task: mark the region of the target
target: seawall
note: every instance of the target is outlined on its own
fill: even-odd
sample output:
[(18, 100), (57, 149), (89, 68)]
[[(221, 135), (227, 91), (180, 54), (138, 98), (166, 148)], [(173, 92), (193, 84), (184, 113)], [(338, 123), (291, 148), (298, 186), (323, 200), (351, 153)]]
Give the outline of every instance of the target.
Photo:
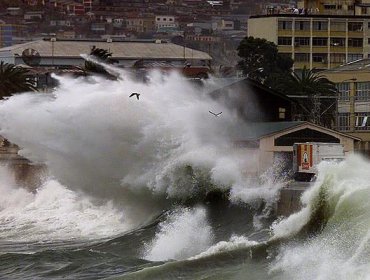
[(294, 213), (299, 211), (302, 207), (300, 199), (304, 191), (310, 187), (312, 183), (308, 182), (303, 182), (293, 181), (285, 187), (280, 190), (279, 197), (276, 208), (276, 212), (277, 216), (288, 216)]
[(11, 143), (5, 139), (0, 137), (0, 164), (7, 167), (12, 174), (17, 185), (24, 187), (33, 191), (39, 186), (41, 185), (47, 173), (47, 169), (45, 165), (35, 164), (23, 157), (18, 154), (19, 147)]

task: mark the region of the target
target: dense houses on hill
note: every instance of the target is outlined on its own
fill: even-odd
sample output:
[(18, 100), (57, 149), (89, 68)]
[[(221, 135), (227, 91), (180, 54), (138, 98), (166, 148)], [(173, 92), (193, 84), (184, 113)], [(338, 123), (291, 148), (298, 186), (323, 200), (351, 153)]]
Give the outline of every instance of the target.
[[(247, 21), (249, 16), (261, 12), (265, 12), (270, 1), (233, 0), (214, 1), (210, 0), (83, 0), (16, 0), (0, 2), (0, 47), (7, 47), (19, 43), (50, 37), (56, 37), (62, 39), (106, 39), (110, 38), (126, 40), (133, 39), (158, 39), (171, 41), (177, 44), (185, 45), (203, 51), (209, 51), (211, 55), (215, 57), (214, 62), (221, 65), (230, 64), (226, 66), (235, 65), (238, 60), (235, 49), (241, 39), (247, 35)], [(290, 3), (282, 0), (278, 2)]]

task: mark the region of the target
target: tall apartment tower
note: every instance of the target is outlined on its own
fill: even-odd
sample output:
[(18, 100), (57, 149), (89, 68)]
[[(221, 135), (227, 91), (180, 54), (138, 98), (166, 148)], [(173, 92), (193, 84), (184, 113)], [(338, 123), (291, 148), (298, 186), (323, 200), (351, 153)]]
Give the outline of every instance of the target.
[(322, 14), (341, 15), (370, 15), (370, 0), (324, 0), (326, 1), (318, 0), (299, 0), (297, 2), (298, 8), (312, 9), (317, 10)]
[[(299, 1), (299, 9), (282, 11), (276, 11), (274, 14), (251, 16), (248, 22), (248, 36), (263, 38), (278, 45), (279, 52), (292, 57), (295, 62), (294, 69), (301, 69), (305, 66), (310, 69), (314, 68), (319, 69), (330, 69), (345, 63), (369, 57), (370, 50), (370, 0), (364, 1), (312, 0)], [(366, 6), (365, 2), (369, 2)]]

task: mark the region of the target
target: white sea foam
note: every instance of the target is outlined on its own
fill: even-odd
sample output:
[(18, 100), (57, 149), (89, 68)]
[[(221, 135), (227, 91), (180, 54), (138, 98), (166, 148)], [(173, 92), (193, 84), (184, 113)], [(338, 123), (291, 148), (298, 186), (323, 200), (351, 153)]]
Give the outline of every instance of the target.
[(105, 202), (95, 203), (87, 197), (67, 189), (55, 180), (50, 179), (34, 193), (29, 192), (24, 189), (17, 186), (9, 173), (4, 166), (0, 166), (0, 239), (10, 241), (43, 241), (83, 239), (87, 240), (116, 235), (130, 229), (132, 225), (128, 224), (125, 219), (123, 212), (115, 208), (111, 202)]
[[(164, 75), (153, 71), (147, 83), (140, 83), (131, 79), (123, 74), (122, 70), (117, 70), (122, 78), (115, 81), (94, 77), (76, 79), (65, 77), (57, 77), (60, 85), (52, 94), (38, 93), (27, 93), (14, 96), (0, 103), (0, 133), (22, 147), (21, 153), (32, 160), (47, 164), (51, 174), (60, 182), (70, 188), (76, 188), (97, 196), (120, 199), (129, 192), (148, 194), (152, 192), (170, 197), (193, 196), (197, 191), (198, 176), (209, 181), (207, 185), (223, 189), (236, 187), (233, 196), (239, 196), (241, 201), (248, 202), (256, 197), (269, 199), (273, 197), (271, 189), (260, 190), (255, 183), (249, 193), (245, 173), (251, 168), (255, 168), (255, 155), (250, 155), (245, 149), (233, 147), (234, 133), (246, 127), (235, 111), (224, 104), (209, 97), (205, 92), (211, 89), (206, 86), (201, 89), (191, 84), (175, 73)], [(192, 170), (185, 177), (181, 171), (185, 166), (191, 166)], [(209, 114), (209, 110), (223, 112), (219, 118)], [(140, 100), (128, 96), (133, 92), (141, 93)]]
[(205, 208), (197, 207), (193, 209), (183, 208), (173, 212), (169, 215), (167, 220), (163, 222), (159, 225), (159, 230), (152, 242), (145, 246), (144, 258), (153, 261), (162, 261), (174, 259), (177, 260), (181, 260), (197, 254), (203, 251), (210, 246), (213, 237), (212, 230), (207, 221)]
[(221, 241), (207, 249), (207, 250), (195, 256), (189, 258), (189, 260), (199, 259), (205, 257), (221, 253), (238, 249), (242, 249), (249, 248), (251, 247), (259, 244), (258, 242), (249, 240), (246, 237), (242, 236), (237, 236), (235, 235), (231, 237), (229, 241)]
[(321, 163), (318, 182), (302, 196), (302, 201), (306, 207), (296, 214), (273, 226), (274, 238), (291, 238), (309, 222), (318, 205), (323, 206), (324, 216), (327, 220), (322, 231), (315, 236), (301, 242), (288, 243), (282, 247), (276, 260), (271, 267), (271, 274), (275, 275), (277, 279), (295, 279), (299, 280), (314, 279), (362, 279), (370, 279), (370, 251), (369, 247), (370, 219), (370, 206), (369, 202), (370, 196), (370, 164), (357, 156), (352, 156), (345, 161), (337, 164), (333, 163)]

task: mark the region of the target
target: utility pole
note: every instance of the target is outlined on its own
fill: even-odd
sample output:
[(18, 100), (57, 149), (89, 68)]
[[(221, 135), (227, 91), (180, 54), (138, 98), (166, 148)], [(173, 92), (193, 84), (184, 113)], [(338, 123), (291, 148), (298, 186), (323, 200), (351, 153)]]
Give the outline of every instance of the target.
[(53, 37), (49, 40), (51, 40), (52, 50), (52, 65), (54, 68), (54, 44), (56, 40), (56, 39), (57, 38)]

